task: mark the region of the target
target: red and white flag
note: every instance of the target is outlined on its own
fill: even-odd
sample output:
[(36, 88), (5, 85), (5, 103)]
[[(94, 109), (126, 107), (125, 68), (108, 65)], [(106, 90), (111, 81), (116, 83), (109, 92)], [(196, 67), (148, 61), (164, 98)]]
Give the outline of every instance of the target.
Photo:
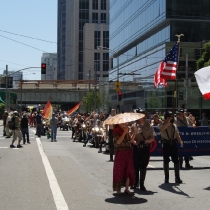
[(167, 86), (167, 80), (176, 80), (176, 72), (178, 65), (178, 43), (176, 43), (170, 51), (165, 58), (161, 63), (159, 67), (154, 76), (154, 87), (155, 89), (158, 85)]
[(205, 100), (206, 100), (210, 99), (210, 66), (206, 67), (205, 67), (201, 69), (200, 69), (194, 73), (198, 86)]

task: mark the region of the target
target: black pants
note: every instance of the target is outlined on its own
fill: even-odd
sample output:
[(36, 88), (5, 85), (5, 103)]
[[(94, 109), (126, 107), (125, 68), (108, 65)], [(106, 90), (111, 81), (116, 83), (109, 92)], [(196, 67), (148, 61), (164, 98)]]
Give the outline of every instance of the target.
[(174, 164), (175, 164), (179, 163), (178, 152), (177, 146), (175, 141), (172, 145), (165, 143), (163, 143), (163, 155), (164, 163), (167, 164), (170, 162), (170, 158), (169, 158), (170, 156), (172, 160)]
[(133, 149), (133, 160), (134, 164), (135, 178), (135, 183), (138, 183), (139, 181), (139, 169), (142, 170), (147, 168), (149, 162), (150, 156), (150, 147), (148, 146), (143, 148), (139, 148), (136, 146), (134, 146)]

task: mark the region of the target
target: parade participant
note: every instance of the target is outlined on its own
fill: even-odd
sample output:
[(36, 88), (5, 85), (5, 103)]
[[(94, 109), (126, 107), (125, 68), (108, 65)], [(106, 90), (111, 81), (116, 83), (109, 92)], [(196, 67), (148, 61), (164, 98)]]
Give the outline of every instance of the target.
[(164, 122), (160, 119), (159, 118), (158, 114), (154, 114), (150, 124), (152, 125), (150, 126), (158, 126)]
[[(186, 127), (191, 126), (196, 127), (195, 123), (194, 125), (193, 123), (189, 118), (184, 116), (184, 110), (182, 109), (180, 109), (179, 108), (177, 117), (174, 122), (175, 123), (177, 127)], [(184, 158), (185, 162), (185, 167), (189, 169), (192, 168), (194, 167), (190, 165), (189, 160), (190, 162), (190, 158), (189, 156), (185, 156)], [(183, 157), (179, 157), (180, 167), (181, 168), (182, 168), (183, 162)]]
[(22, 135), (20, 129), (20, 120), (19, 115), (17, 111), (14, 111), (13, 114), (13, 116), (11, 120), (15, 121), (14, 122), (13, 138), (12, 142), (10, 146), (10, 148), (15, 148), (15, 146), (13, 145), (17, 138), (18, 138), (18, 143), (17, 148), (22, 148), (22, 145), (21, 147), (20, 143), (22, 139)]
[(20, 124), (23, 140), (23, 144), (25, 144), (26, 142), (25, 134), (27, 138), (27, 142), (29, 145), (30, 143), (29, 136), (28, 123), (28, 119), (26, 115), (27, 114), (24, 114), (22, 119), (21, 120)]
[(52, 116), (52, 118), (50, 118), (50, 122), (51, 136), (51, 142), (57, 142), (56, 138), (57, 134), (57, 130), (58, 120), (56, 116), (55, 118), (55, 113), (53, 113)]
[[(109, 146), (110, 160), (112, 163), (114, 154), (114, 149), (113, 134), (113, 125), (106, 125), (106, 134), (109, 138)], [(116, 114), (116, 110), (114, 109), (112, 109), (109, 117), (115, 116)]]
[(77, 121), (74, 127), (75, 131), (74, 138), (73, 142), (75, 142), (75, 141), (78, 136), (79, 141), (83, 140), (82, 139), (81, 130), (83, 121), (84, 121), (81, 115), (78, 114), (77, 119)]
[(202, 113), (201, 126), (208, 126), (209, 122), (208, 124), (208, 118), (206, 117), (206, 113)]
[(113, 171), (113, 191), (117, 191), (117, 195), (121, 194), (121, 188), (125, 186), (125, 193), (128, 194), (134, 194), (129, 191), (129, 186), (132, 186), (134, 183), (134, 173), (133, 166), (132, 153), (132, 149), (130, 144), (131, 136), (130, 136), (128, 127), (127, 123), (124, 123), (116, 125), (115, 126), (113, 130), (114, 143), (116, 152), (115, 155)]
[(176, 126), (173, 122), (173, 114), (171, 111), (167, 111), (164, 115), (164, 123), (159, 126), (161, 137), (163, 149), (163, 156), (164, 162), (163, 164), (165, 176), (165, 183), (169, 183), (169, 164), (170, 160), (169, 158), (170, 156), (174, 164), (175, 178), (175, 182), (178, 183), (182, 183), (182, 180), (180, 179), (179, 166), (178, 149), (176, 144), (177, 140), (181, 146), (182, 147), (183, 147), (183, 143), (179, 134), (179, 132)]
[(40, 137), (41, 137), (42, 123), (42, 116), (38, 110), (36, 117), (35, 116), (36, 122), (36, 126), (37, 132), (36, 132), (39, 138)]
[[(135, 183), (132, 188), (134, 189), (138, 187), (139, 185), (139, 168), (140, 170), (140, 190), (145, 191), (146, 189), (144, 185), (144, 183), (146, 175), (146, 169), (148, 165), (150, 157), (150, 143), (154, 141), (156, 135), (153, 128), (146, 120), (146, 115), (144, 117), (140, 119), (133, 125), (132, 126), (132, 130), (135, 134), (135, 136), (134, 140), (136, 141), (136, 145), (134, 145), (133, 150), (133, 158), (135, 174)], [(146, 114), (145, 110), (140, 108), (138, 108), (134, 110), (135, 113), (139, 113)]]

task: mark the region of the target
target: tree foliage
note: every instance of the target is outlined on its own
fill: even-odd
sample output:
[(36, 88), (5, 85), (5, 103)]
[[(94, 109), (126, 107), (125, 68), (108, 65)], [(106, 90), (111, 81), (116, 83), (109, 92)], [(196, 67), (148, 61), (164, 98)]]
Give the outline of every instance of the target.
[(203, 52), (201, 58), (197, 61), (196, 65), (197, 63), (197, 69), (200, 69), (207, 66), (210, 66), (210, 42), (209, 42), (205, 44), (204, 44), (203, 48)]
[(98, 91), (92, 91), (88, 93), (84, 96), (82, 100), (81, 109), (85, 111), (86, 112), (90, 112), (94, 111), (95, 107), (94, 108), (95, 101), (96, 103), (96, 109), (97, 111), (101, 110), (106, 111), (108, 106), (109, 106), (109, 96), (106, 92), (104, 88), (101, 93)]

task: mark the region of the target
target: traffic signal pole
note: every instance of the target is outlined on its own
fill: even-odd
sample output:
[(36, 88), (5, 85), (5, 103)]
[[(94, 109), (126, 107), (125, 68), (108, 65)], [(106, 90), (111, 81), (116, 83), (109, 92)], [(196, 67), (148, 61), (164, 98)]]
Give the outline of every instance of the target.
[(187, 109), (188, 97), (188, 54), (186, 54), (186, 61), (185, 76), (186, 83), (185, 92), (186, 92), (185, 97), (185, 109)]
[[(119, 55), (117, 58), (117, 83), (119, 83)], [(117, 113), (121, 112), (120, 111), (119, 99), (119, 95), (117, 92)]]

